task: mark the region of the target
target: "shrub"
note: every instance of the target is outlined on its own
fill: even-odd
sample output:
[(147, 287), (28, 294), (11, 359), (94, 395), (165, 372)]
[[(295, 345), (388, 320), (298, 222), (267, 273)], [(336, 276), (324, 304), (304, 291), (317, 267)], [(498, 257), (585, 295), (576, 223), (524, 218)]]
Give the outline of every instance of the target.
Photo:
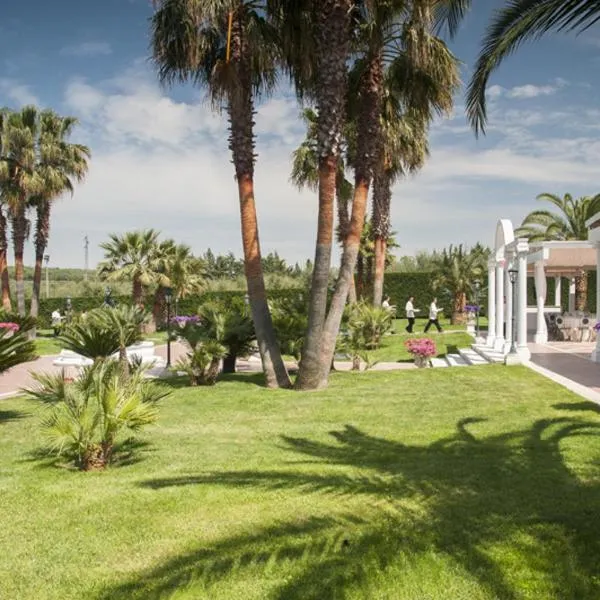
[(361, 359), (365, 361), (368, 365), (372, 365), (367, 351), (379, 348), (384, 334), (391, 330), (393, 326), (393, 312), (383, 308), (373, 306), (362, 301), (347, 306), (344, 318), (344, 326), (339, 342), (339, 349), (352, 356), (353, 370), (359, 369)]
[(35, 359), (35, 343), (30, 339), (29, 334), (35, 325), (35, 320), (29, 317), (21, 317), (11, 313), (1, 312), (0, 313), (0, 374), (17, 365)]
[(306, 293), (300, 290), (296, 290), (295, 293), (287, 297), (282, 297), (270, 302), (273, 323), (280, 349), (282, 353), (293, 356), (298, 360), (301, 353), (308, 321), (308, 299)]
[(227, 348), (215, 340), (205, 340), (198, 343), (187, 352), (186, 356), (178, 361), (175, 368), (179, 371), (185, 372), (188, 376), (192, 386), (203, 385), (215, 385), (219, 371), (219, 362), (227, 355)]
[(125, 430), (136, 431), (156, 420), (157, 412), (156, 403), (170, 394), (155, 383), (144, 379), (141, 370), (135, 371), (130, 378), (124, 380), (118, 361), (104, 361), (83, 369), (81, 377), (72, 383), (64, 379), (64, 375), (32, 374), (38, 384), (37, 388), (27, 390), (29, 397), (50, 405), (49, 413), (43, 420), (41, 425), (47, 442), (47, 448), (50, 453), (72, 459), (81, 470), (103, 469), (111, 463), (118, 436)]

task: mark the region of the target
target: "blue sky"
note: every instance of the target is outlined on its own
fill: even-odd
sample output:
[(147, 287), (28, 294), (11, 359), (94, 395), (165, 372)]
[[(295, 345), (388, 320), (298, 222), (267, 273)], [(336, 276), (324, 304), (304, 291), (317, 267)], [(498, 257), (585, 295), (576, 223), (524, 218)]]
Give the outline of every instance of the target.
[[(102, 259), (98, 246), (110, 232), (153, 226), (168, 236), (190, 244), (197, 253), (210, 248), (241, 254), (236, 188), (227, 148), (225, 122), (204, 103), (202, 92), (187, 87), (161, 91), (148, 62), (148, 19), (152, 10), (149, 0), (59, 1), (25, 0), (4, 5), (0, 33), (0, 105), (16, 107), (31, 102), (79, 117), (81, 124), (77, 137), (92, 147), (93, 157), (87, 182), (78, 188), (73, 199), (64, 198), (57, 204), (49, 250), (54, 266), (83, 266), (83, 236), (89, 234), (91, 262)], [(524, 47), (495, 74), (490, 91), (490, 118), (488, 136), (477, 141), (465, 122), (463, 93), (458, 94), (453, 117), (436, 122), (431, 131), (431, 159), (420, 174), (395, 186), (392, 220), (402, 252), (409, 255), (420, 249), (440, 248), (451, 243), (491, 243), (497, 218), (510, 218), (516, 223), (536, 205), (535, 196), (541, 192), (588, 194), (599, 192), (600, 152), (600, 28), (579, 36), (552, 36)], [(258, 145), (257, 196), (263, 251), (275, 250), (292, 262), (312, 258), (316, 221), (316, 194), (295, 191), (288, 183), (290, 153), (303, 137), (303, 126), (298, 117), (299, 110), (289, 90), (282, 89), (259, 108), (257, 119)], [(464, 63), (462, 80), (467, 81), (486, 23), (493, 9), (503, 2), (490, 0), (476, 2), (451, 48)]]

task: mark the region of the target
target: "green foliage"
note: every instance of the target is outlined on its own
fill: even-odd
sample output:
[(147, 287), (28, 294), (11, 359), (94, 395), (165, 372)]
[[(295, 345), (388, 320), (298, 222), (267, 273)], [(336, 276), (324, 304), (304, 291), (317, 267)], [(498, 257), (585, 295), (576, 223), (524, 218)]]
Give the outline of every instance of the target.
[(146, 319), (146, 314), (136, 307), (121, 306), (113, 308), (98, 308), (88, 312), (86, 316), (66, 326), (59, 339), (65, 348), (95, 361), (107, 358), (142, 339), (141, 326)]
[(227, 348), (216, 340), (205, 339), (197, 344), (188, 351), (185, 357), (179, 360), (175, 368), (179, 371), (183, 371), (188, 375), (191, 386), (204, 385), (215, 385), (218, 376), (220, 360), (224, 358), (227, 354)]
[(353, 364), (353, 369), (358, 369), (361, 358), (370, 368), (374, 363), (370, 358), (369, 351), (376, 350), (380, 347), (384, 335), (393, 329), (394, 321), (392, 311), (377, 307), (363, 301), (346, 306), (341, 335), (338, 342), (338, 349), (351, 357)]
[(29, 333), (35, 324), (35, 320), (28, 317), (22, 317), (10, 313), (0, 312), (0, 321), (2, 325), (0, 328), (0, 374), (4, 372), (16, 365), (33, 360), (36, 356), (35, 347), (35, 342), (29, 339)]
[(153, 382), (143, 379), (141, 371), (137, 371), (127, 380), (123, 380), (117, 361), (106, 361), (83, 369), (81, 377), (71, 382), (66, 382), (63, 375), (33, 374), (38, 386), (28, 391), (29, 397), (50, 405), (49, 412), (41, 422), (48, 451), (52, 454), (69, 458), (82, 470), (100, 469), (110, 465), (118, 435), (124, 430), (137, 431), (156, 420), (157, 414), (156, 403), (169, 394)]
[(215, 340), (227, 348), (226, 363), (224, 367), (224, 372), (235, 372), (235, 361), (238, 356), (247, 356), (253, 351), (256, 338), (254, 326), (249, 309), (244, 300), (238, 297), (232, 297), (228, 302), (210, 301), (204, 303), (199, 307), (198, 314), (202, 328), (207, 339)]
[(274, 327), (279, 345), (282, 353), (288, 355), (293, 356), (299, 361), (308, 321), (308, 299), (305, 292), (298, 290), (294, 290), (287, 295), (278, 298), (270, 302), (271, 313)]

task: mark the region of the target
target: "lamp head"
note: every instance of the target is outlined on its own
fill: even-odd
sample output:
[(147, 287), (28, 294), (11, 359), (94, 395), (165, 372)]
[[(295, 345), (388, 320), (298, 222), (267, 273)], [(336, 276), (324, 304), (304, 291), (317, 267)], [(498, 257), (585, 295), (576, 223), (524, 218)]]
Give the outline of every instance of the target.
[(513, 269), (509, 269), (508, 272), (509, 277), (511, 284), (513, 284), (517, 281), (518, 271), (519, 270)]

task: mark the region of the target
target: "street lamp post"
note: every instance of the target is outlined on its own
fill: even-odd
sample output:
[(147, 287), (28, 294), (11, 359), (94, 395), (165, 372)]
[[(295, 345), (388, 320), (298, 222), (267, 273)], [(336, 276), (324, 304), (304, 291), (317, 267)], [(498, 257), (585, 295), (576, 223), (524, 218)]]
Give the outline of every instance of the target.
[(167, 358), (166, 367), (167, 369), (171, 367), (171, 312), (172, 292), (172, 288), (166, 288), (165, 293), (165, 297), (167, 312)]
[(515, 284), (518, 277), (518, 270), (514, 269), (509, 269), (508, 274), (511, 286), (512, 302), (513, 308), (511, 318), (511, 343), (509, 352), (505, 360), (505, 364), (518, 364), (521, 362), (517, 351), (515, 338), (516, 334), (516, 311), (517, 305), (515, 296), (516, 288)]
[(478, 279), (474, 283), (475, 294), (476, 316), (476, 342), (478, 343), (480, 335), (479, 316), (480, 309), (479, 304), (479, 295), (481, 283)]
[(46, 295), (46, 299), (50, 298), (49, 297), (49, 269), (48, 265), (49, 265), (50, 256), (46, 253), (43, 258), (44, 258), (46, 270), (45, 268), (45, 279)]

